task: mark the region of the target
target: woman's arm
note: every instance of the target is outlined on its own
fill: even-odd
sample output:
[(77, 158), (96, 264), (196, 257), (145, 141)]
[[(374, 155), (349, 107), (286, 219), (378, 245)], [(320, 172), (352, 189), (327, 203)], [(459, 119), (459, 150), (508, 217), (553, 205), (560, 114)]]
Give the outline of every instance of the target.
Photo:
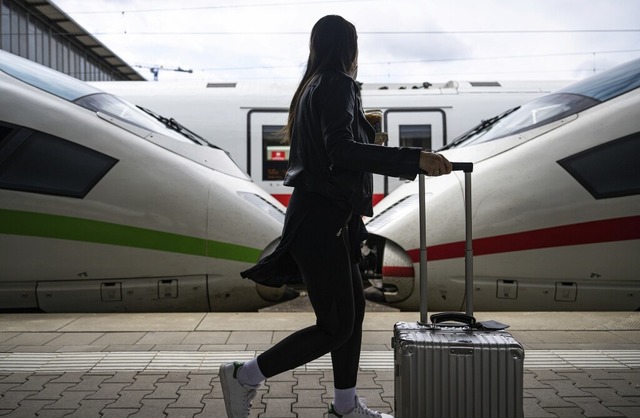
[(429, 175), (437, 175), (448, 174), (451, 170), (451, 164), (441, 155), (423, 151), (418, 148), (407, 148), (385, 147), (357, 142), (353, 130), (354, 121), (359, 115), (360, 110), (357, 105), (357, 85), (347, 77), (334, 79), (322, 86), (316, 105), (320, 114), (320, 121), (325, 148), (330, 161), (336, 166), (346, 169), (364, 171), (396, 177), (413, 178), (422, 170)]

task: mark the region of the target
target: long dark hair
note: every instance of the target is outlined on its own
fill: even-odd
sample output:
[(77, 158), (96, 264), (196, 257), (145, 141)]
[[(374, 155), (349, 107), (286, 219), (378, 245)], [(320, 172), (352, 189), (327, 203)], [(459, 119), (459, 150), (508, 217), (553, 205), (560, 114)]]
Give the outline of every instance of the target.
[(290, 105), (287, 125), (283, 128), (284, 143), (291, 143), (291, 134), (300, 98), (305, 88), (314, 76), (326, 70), (332, 69), (348, 73), (352, 73), (356, 70), (358, 52), (357, 41), (357, 33), (354, 25), (338, 15), (329, 15), (320, 19), (313, 27), (310, 39), (310, 50), (305, 73), (294, 95)]

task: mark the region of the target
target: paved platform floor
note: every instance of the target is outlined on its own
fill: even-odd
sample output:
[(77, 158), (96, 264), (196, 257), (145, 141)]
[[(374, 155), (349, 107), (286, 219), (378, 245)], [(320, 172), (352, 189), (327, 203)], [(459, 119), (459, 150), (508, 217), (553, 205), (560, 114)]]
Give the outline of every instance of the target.
[[(249, 359), (292, 332), (314, 322), (310, 312), (260, 312), (253, 313), (0, 314), (0, 417), (225, 417), (217, 371), (219, 364), (232, 360)], [(640, 313), (537, 312), (527, 313), (481, 312), (476, 315), (479, 320), (492, 319), (511, 325), (509, 331), (525, 346), (524, 397), (524, 416), (528, 418), (565, 417), (640, 417)], [(268, 380), (261, 388), (253, 406), (251, 417), (323, 417), (333, 396), (332, 376), (328, 357), (323, 357), (305, 366)], [(394, 393), (393, 356), (391, 349), (391, 331), (395, 322), (416, 320), (419, 314), (412, 312), (367, 312), (358, 392), (372, 408), (392, 413)]]

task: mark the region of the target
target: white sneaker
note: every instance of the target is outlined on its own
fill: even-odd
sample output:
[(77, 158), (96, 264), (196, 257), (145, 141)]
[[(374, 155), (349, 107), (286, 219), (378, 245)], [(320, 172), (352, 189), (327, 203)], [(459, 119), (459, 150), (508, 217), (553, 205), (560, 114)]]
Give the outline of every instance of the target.
[(241, 385), (237, 378), (238, 371), (244, 364), (240, 362), (234, 362), (221, 365), (219, 371), (219, 375), (223, 393), (228, 418), (245, 418), (249, 416), (251, 404), (256, 395), (256, 389), (260, 386)]
[(370, 409), (356, 396), (356, 406), (354, 410), (346, 414), (340, 414), (335, 411), (333, 403), (332, 403), (328, 413), (329, 418), (333, 417), (342, 418), (367, 418), (365, 417), (374, 418), (393, 418), (391, 415), (378, 412)]

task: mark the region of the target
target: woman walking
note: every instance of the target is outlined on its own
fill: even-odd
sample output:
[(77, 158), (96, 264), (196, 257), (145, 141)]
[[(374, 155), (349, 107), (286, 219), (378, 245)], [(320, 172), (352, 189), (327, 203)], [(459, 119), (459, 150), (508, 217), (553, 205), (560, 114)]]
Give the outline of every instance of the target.
[(220, 367), (220, 376), (228, 417), (248, 417), (251, 402), (261, 382), (268, 378), (303, 365), (331, 352), (334, 381), (334, 400), (329, 410), (329, 417), (392, 417), (369, 409), (357, 397), (356, 391), (365, 304), (362, 281), (358, 266), (361, 257), (360, 244), (368, 236), (361, 217), (372, 215), (372, 173), (412, 179), (421, 171), (433, 176), (451, 173), (451, 164), (443, 156), (413, 148), (391, 148), (374, 145), (374, 130), (365, 118), (356, 81), (358, 52), (356, 28), (340, 16), (330, 15), (319, 20), (312, 29), (309, 55), (306, 71), (291, 102), (288, 123), (285, 129), (285, 139), (291, 144), (289, 165), (284, 184), (294, 188), (286, 214), (281, 242), (273, 253), (241, 275), (264, 285), (280, 286), (286, 276), (301, 275), (316, 316), (316, 324), (292, 334), (257, 357), (243, 364), (238, 362), (225, 364)]

